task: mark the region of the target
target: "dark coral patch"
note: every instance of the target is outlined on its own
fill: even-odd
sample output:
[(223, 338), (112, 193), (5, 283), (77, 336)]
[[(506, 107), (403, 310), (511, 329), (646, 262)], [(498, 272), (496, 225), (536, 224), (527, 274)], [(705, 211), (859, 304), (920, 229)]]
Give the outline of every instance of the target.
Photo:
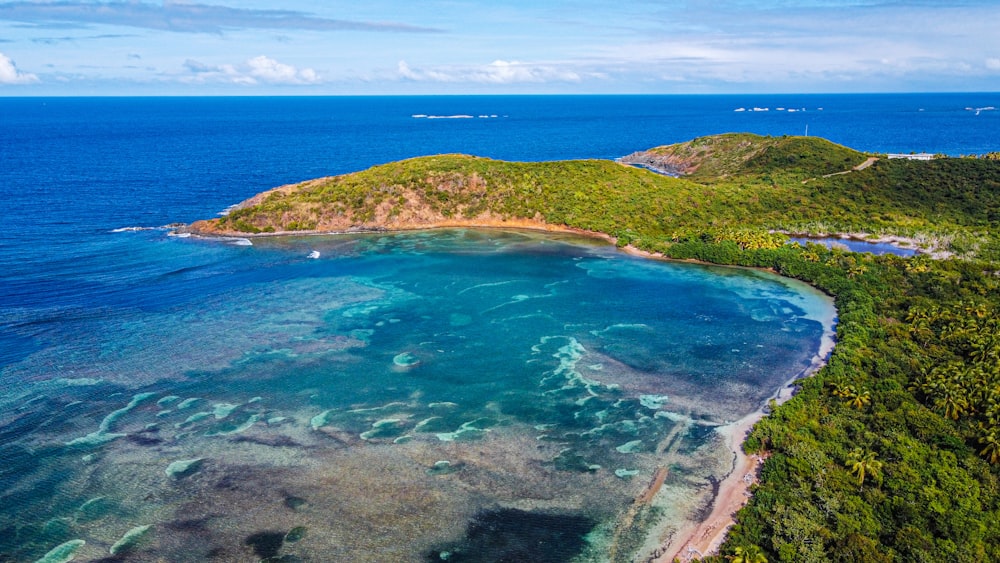
[(276, 531), (261, 531), (251, 535), (244, 540), (245, 545), (251, 546), (257, 556), (263, 558), (276, 557), (283, 544), (285, 533)]
[(505, 508), (480, 513), (468, 524), (464, 544), (448, 550), (435, 550), (427, 556), (426, 561), (440, 561), (444, 558), (451, 563), (519, 563), (527, 561), (538, 563), (559, 563), (571, 560), (581, 552), (586, 545), (585, 537), (595, 524), (590, 519), (577, 515), (539, 513)]

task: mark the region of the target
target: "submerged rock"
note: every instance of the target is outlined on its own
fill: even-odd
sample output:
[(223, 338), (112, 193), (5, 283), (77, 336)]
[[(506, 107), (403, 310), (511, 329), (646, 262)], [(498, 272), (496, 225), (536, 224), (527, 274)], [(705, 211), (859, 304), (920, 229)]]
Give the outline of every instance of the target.
[(276, 557), (284, 542), (285, 534), (281, 532), (269, 531), (260, 531), (249, 536), (245, 539), (244, 544), (250, 546), (256, 555), (264, 559)]
[(326, 410), (319, 414), (314, 416), (310, 421), (311, 429), (316, 430), (325, 425), (329, 423), (332, 419), (331, 415), (333, 411), (331, 410)]
[(141, 541), (145, 538), (152, 527), (151, 525), (136, 526), (124, 534), (121, 539), (111, 546), (109, 551), (111, 555), (117, 555), (126, 553), (136, 548)]
[(254, 414), (249, 417), (246, 421), (238, 425), (230, 425), (206, 432), (205, 436), (224, 436), (242, 433), (252, 427), (260, 419), (260, 415)]
[(86, 522), (96, 520), (108, 514), (112, 510), (111, 502), (104, 496), (98, 496), (83, 503), (76, 511), (76, 520)]
[(213, 415), (213, 412), (209, 411), (202, 411), (194, 414), (188, 417), (185, 421), (175, 424), (175, 428), (183, 428), (191, 425), (208, 417)]
[(449, 424), (443, 417), (437, 416), (432, 416), (417, 423), (414, 427), (414, 431), (419, 432), (444, 432), (450, 428)]
[(67, 537), (71, 537), (72, 527), (73, 522), (70, 518), (54, 518), (46, 521), (42, 528), (39, 538), (40, 542), (50, 543), (65, 541)]
[(307, 503), (307, 500), (301, 497), (290, 495), (285, 497), (284, 502), (285, 506), (292, 510), (296, 510)]
[(377, 421), (372, 424), (372, 429), (361, 434), (360, 437), (365, 440), (381, 438), (390, 438), (399, 436), (404, 430), (401, 419), (394, 418), (390, 418)]
[(641, 452), (643, 444), (642, 440), (634, 440), (625, 443), (615, 448), (619, 453), (624, 453), (629, 454)]
[(199, 470), (202, 464), (204, 458), (194, 458), (196, 459), (180, 460), (173, 462), (166, 467), (165, 472), (169, 477), (177, 479), (184, 478), (191, 475)]
[(554, 458), (553, 463), (556, 469), (562, 471), (569, 471), (586, 473), (600, 470), (601, 465), (588, 463), (583, 456), (575, 452), (571, 449), (565, 449), (558, 454), (556, 458)]
[(284, 542), (289, 543), (294, 543), (299, 541), (304, 538), (307, 532), (307, 528), (304, 526), (296, 526), (287, 533), (284, 538)]
[(445, 475), (453, 473), (459, 470), (463, 464), (460, 463), (454, 464), (447, 460), (441, 460), (437, 462), (425, 472), (429, 475)]
[(71, 447), (80, 446), (98, 446), (118, 438), (128, 435), (124, 433), (114, 433), (110, 431), (117, 421), (144, 401), (156, 395), (148, 392), (134, 395), (131, 401), (125, 406), (110, 413), (104, 418), (99, 426), (98, 430), (87, 435), (67, 442), (66, 445)]
[(87, 543), (80, 539), (75, 539), (64, 543), (52, 549), (44, 556), (34, 563), (67, 563), (73, 560), (77, 551)]
[(668, 401), (668, 396), (664, 395), (641, 395), (639, 398), (641, 405), (652, 410), (657, 410), (663, 407)]
[(412, 367), (420, 363), (420, 360), (412, 354), (408, 352), (397, 354), (393, 359), (393, 364), (398, 367), (407, 368)]
[(99, 431), (71, 440), (65, 444), (68, 446), (98, 446), (116, 439), (127, 435), (123, 433), (106, 433)]
[(176, 406), (177, 410), (182, 410), (190, 407), (194, 405), (198, 401), (203, 400), (199, 398), (195, 397), (193, 398), (189, 398), (184, 400)]
[(213, 405), (213, 413), (216, 419), (223, 419), (227, 417), (236, 409), (241, 405), (237, 405), (228, 403), (219, 403)]

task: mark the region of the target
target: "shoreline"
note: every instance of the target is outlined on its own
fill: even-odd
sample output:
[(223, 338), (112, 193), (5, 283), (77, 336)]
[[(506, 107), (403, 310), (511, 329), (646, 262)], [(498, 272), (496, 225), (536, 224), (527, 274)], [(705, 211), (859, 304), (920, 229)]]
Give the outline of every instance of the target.
[[(736, 523), (734, 514), (749, 501), (751, 485), (756, 482), (765, 457), (745, 454), (743, 443), (754, 425), (769, 414), (767, 405), (772, 400), (779, 405), (790, 399), (795, 393), (795, 381), (811, 376), (824, 367), (835, 345), (835, 330), (837, 311), (833, 307), (833, 316), (822, 319), (824, 333), (811, 364), (779, 388), (763, 406), (734, 422), (717, 428), (733, 456), (733, 469), (720, 480), (718, 491), (712, 501), (712, 510), (707, 517), (680, 530), (645, 559), (648, 563), (669, 563), (675, 559), (690, 560), (692, 556), (704, 557), (717, 554), (731, 527)], [(205, 232), (199, 229), (182, 230), (196, 237), (217, 238), (251, 238), (281, 236), (312, 236), (401, 232), (455, 228), (503, 229), (568, 234), (602, 240), (617, 247), (617, 238), (605, 233), (525, 219), (517, 220), (480, 220), (474, 221), (442, 221), (418, 224), (395, 225), (391, 227), (353, 228), (345, 230), (286, 231), (270, 233), (231, 233)], [(625, 253), (640, 258), (722, 266), (697, 260), (674, 260), (661, 254), (626, 245), (618, 249)], [(762, 270), (776, 273), (769, 269)]]
[[(761, 466), (767, 457), (756, 454), (747, 454), (743, 449), (744, 442), (754, 425), (770, 414), (764, 406), (738, 420), (718, 429), (734, 457), (732, 471), (720, 481), (718, 492), (713, 500), (710, 515), (697, 524), (680, 530), (676, 538), (664, 543), (647, 562), (652, 563), (668, 563), (675, 560), (688, 561), (694, 556), (701, 558), (712, 555), (718, 555), (718, 551), (728, 534), (729, 529), (736, 523), (735, 515), (750, 500), (750, 487), (758, 481)], [(795, 393), (795, 381), (812, 376), (825, 366), (835, 345), (835, 327), (829, 319), (819, 348), (810, 365), (774, 393), (772, 400), (779, 405), (790, 399)]]
[[(531, 219), (499, 220), (480, 219), (476, 220), (449, 220), (420, 223), (407, 223), (388, 226), (360, 226), (343, 229), (322, 229), (303, 231), (284, 231), (253, 233), (204, 229), (197, 225), (204, 222), (200, 221), (170, 231), (176, 234), (185, 234), (200, 238), (245, 239), (291, 236), (326, 236), (404, 232), (444, 229), (504, 229), (579, 235), (585, 237), (603, 240), (615, 245), (618, 239), (605, 233), (561, 225), (556, 225)], [(647, 257), (657, 257), (654, 253), (644, 253)], [(638, 253), (645, 252), (638, 249), (633, 249)]]

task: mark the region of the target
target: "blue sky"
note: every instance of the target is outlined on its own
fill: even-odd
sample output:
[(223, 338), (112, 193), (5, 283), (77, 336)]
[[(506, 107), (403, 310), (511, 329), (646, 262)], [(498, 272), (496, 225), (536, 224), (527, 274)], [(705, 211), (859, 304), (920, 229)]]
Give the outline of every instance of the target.
[(184, 2), (58, 0), (54, 1), (0, 1), (0, 95), (152, 95), (646, 93), (1000, 91), (1000, 1), (917, 2), (808, 0), (801, 2), (778, 0), (665, 1), (461, 0), (270, 1), (192, 0)]

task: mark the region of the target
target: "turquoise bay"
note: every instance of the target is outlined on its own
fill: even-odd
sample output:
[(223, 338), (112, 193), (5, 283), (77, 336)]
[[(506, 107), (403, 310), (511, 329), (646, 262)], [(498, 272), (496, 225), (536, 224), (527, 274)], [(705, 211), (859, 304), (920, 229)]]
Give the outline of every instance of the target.
[[(113, 237), (142, 275), (143, 286), (116, 290), (118, 303), (5, 312), (10, 338), (25, 343), (0, 372), (5, 386), (0, 423), (0, 484), (6, 492), (0, 512), (0, 555), (34, 561), (55, 550), (72, 551), (82, 560), (114, 556), (178, 561), (267, 559), (314, 561), (491, 560), (496, 538), (483, 537), (483, 529), (519, 538), (517, 526), (534, 528), (561, 559), (605, 560), (616, 519), (661, 466), (671, 470), (657, 504), (665, 530), (695, 519), (711, 497), (713, 482), (730, 470), (732, 458), (716, 428), (751, 413), (813, 364), (833, 325), (831, 300), (802, 284), (762, 272), (656, 261), (626, 255), (603, 243), (564, 235), (477, 230), (255, 239), (253, 244), (174, 238), (156, 230), (117, 233)], [(87, 280), (100, 287), (100, 271)]]

